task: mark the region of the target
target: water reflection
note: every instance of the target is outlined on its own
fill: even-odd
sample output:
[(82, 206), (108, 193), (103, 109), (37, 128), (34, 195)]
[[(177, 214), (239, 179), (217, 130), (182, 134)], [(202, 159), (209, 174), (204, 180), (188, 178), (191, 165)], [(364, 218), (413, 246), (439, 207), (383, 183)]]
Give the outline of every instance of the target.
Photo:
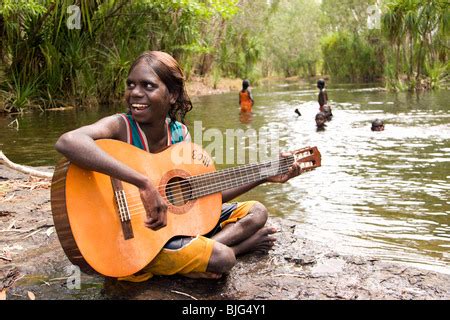
[(240, 112), (239, 115), (239, 119), (242, 124), (250, 124), (252, 122), (253, 118), (253, 113), (251, 112)]

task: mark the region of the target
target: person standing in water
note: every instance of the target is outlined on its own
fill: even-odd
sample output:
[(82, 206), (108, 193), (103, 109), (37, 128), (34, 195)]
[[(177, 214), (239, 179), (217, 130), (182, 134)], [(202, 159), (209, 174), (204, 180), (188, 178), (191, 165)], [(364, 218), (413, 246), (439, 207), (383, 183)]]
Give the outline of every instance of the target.
[(239, 93), (239, 102), (241, 110), (241, 113), (247, 113), (252, 112), (252, 109), (254, 102), (251, 91), (249, 87), (250, 85), (249, 80), (243, 80), (242, 86), (242, 90)]
[(320, 91), (318, 97), (319, 107), (319, 111), (322, 112), (324, 111), (323, 107), (328, 104), (328, 96), (325, 87), (325, 82), (323, 79), (319, 79), (317, 83), (317, 87), (318, 87)]

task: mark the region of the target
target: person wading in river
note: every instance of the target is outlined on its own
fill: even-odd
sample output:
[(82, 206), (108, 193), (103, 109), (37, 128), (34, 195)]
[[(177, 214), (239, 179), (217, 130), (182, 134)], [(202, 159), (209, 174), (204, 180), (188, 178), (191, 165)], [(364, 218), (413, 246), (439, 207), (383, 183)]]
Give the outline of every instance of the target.
[(328, 104), (328, 97), (327, 92), (325, 88), (325, 82), (323, 79), (319, 79), (317, 82), (317, 86), (319, 89), (320, 90), (318, 95), (319, 111), (322, 112), (324, 111), (323, 107)]
[(248, 80), (243, 80), (242, 86), (242, 90), (239, 93), (239, 102), (241, 113), (247, 113), (252, 112), (252, 108), (254, 103), (254, 101), (250, 88), (249, 89), (250, 84)]
[(326, 120), (327, 122), (326, 114), (322, 112), (320, 112), (316, 114), (315, 119), (317, 130), (318, 131), (324, 131), (326, 126)]
[[(184, 75), (176, 60), (168, 54), (160, 51), (148, 51), (141, 54), (131, 66), (126, 83), (125, 99), (128, 109), (127, 114), (117, 114), (103, 118), (93, 124), (85, 126), (63, 134), (57, 141), (55, 148), (73, 163), (88, 170), (97, 171), (134, 185), (139, 189), (139, 193), (146, 212), (145, 227), (155, 230), (166, 227), (167, 215), (167, 206), (155, 187), (146, 176), (119, 162), (99, 148), (94, 141), (98, 139), (114, 139), (130, 143), (151, 153), (158, 153), (170, 145), (184, 141), (191, 141), (187, 127), (183, 124), (186, 113), (192, 109), (192, 104), (185, 90)], [(219, 278), (233, 267), (236, 261), (236, 256), (249, 252), (258, 252), (265, 253), (273, 247), (275, 228), (265, 226), (268, 216), (268, 210), (260, 203), (255, 201), (226, 203), (234, 198), (265, 182), (284, 183), (301, 172), (299, 164), (293, 164), (286, 174), (271, 177), (222, 192), (222, 213), (216, 227), (208, 234), (195, 237), (187, 237), (177, 236), (168, 241), (158, 255), (142, 271), (120, 280), (144, 281), (155, 275), (167, 275), (180, 274), (195, 278)]]
[(327, 121), (331, 121), (331, 120), (333, 116), (331, 109), (332, 108), (328, 105), (324, 105), (323, 107), (323, 111), (321, 111), (325, 114)]
[(371, 128), (372, 131), (384, 131), (384, 123), (383, 121), (379, 119), (375, 119), (372, 123)]

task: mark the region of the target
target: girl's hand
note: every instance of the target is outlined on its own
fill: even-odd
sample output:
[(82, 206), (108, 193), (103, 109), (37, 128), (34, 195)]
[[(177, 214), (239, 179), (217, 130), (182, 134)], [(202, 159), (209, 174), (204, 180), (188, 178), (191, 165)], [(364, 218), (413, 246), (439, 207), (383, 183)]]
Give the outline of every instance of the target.
[[(267, 182), (284, 183), (292, 178), (297, 176), (301, 173), (301, 169), (299, 163), (294, 162), (289, 168), (288, 172), (267, 178), (266, 180)], [(283, 153), (282, 152), (281, 157), (286, 157), (292, 155), (289, 153)]]
[(164, 227), (167, 225), (167, 205), (156, 189), (151, 185), (149, 184), (144, 188), (139, 189), (141, 199), (143, 204), (146, 211), (146, 217), (144, 221), (145, 226), (155, 231)]

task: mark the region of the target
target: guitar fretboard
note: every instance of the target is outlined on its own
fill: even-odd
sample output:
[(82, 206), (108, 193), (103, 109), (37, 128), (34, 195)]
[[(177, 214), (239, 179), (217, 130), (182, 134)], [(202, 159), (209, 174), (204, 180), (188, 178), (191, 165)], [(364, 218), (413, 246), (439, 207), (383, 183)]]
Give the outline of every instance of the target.
[(191, 193), (190, 198), (193, 199), (241, 186), (250, 183), (260, 181), (266, 178), (287, 172), (295, 157), (291, 155), (287, 157), (255, 164), (246, 165), (238, 167), (226, 169), (211, 173), (191, 177), (187, 179), (191, 187)]

